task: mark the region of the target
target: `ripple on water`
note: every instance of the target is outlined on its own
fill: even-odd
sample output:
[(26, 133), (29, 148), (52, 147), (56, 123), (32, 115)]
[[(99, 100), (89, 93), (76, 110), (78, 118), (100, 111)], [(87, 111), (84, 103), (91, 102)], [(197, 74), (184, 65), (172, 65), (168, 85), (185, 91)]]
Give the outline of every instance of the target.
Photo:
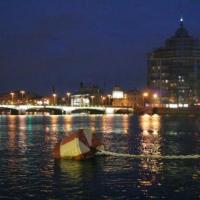
[[(181, 199), (198, 199), (200, 195), (199, 185), (200, 185), (200, 160), (180, 160), (142, 159), (122, 158), (109, 156), (105, 157), (101, 156), (87, 161), (79, 162), (66, 160), (56, 161), (52, 158), (52, 150), (59, 138), (63, 137), (65, 129), (75, 130), (81, 127), (86, 127), (104, 134), (104, 141), (106, 149), (115, 152), (136, 154), (141, 153), (146, 155), (155, 154), (155, 155), (200, 153), (200, 138), (195, 129), (195, 119), (174, 119), (173, 117), (145, 116), (138, 119), (137, 117), (109, 116), (60, 116), (36, 117), (24, 116), (23, 118), (15, 117), (0, 117), (0, 150), (1, 154), (0, 159), (0, 199), (82, 199)], [(45, 133), (49, 126), (50, 134)]]

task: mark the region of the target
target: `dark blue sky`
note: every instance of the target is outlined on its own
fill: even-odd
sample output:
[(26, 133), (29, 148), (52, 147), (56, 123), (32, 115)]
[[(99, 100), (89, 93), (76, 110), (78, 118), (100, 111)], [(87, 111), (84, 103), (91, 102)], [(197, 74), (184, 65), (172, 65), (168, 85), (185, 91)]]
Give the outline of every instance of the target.
[(200, 0), (70, 0), (0, 0), (0, 90), (1, 92), (19, 89), (33, 90), (39, 92), (51, 93), (52, 84), (60, 92), (64, 92), (70, 90), (78, 89), (80, 81), (91, 83), (95, 83), (102, 86), (106, 83), (106, 88), (110, 89), (113, 85), (118, 84), (130, 89), (144, 86), (146, 82), (146, 59), (147, 53), (153, 49), (163, 45), (165, 39), (173, 34), (179, 25), (178, 21), (182, 13), (185, 25), (191, 34), (195, 37), (200, 38)]

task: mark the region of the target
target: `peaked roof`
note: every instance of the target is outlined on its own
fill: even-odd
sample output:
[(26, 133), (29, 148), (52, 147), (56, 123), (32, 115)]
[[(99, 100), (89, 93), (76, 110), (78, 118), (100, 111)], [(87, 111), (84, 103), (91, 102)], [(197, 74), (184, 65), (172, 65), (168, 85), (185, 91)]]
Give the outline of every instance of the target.
[(175, 34), (175, 37), (182, 38), (190, 37), (189, 33), (188, 32), (184, 26), (183, 22), (183, 18), (181, 18), (180, 21), (180, 25)]
[(200, 58), (200, 43), (198, 39), (192, 37), (188, 32), (183, 23), (183, 19), (181, 17), (180, 22), (180, 24), (174, 35), (165, 40), (165, 45), (162, 47), (155, 49), (150, 55), (156, 58), (158, 58), (163, 57), (161, 58), (168, 57), (185, 57), (192, 56)]

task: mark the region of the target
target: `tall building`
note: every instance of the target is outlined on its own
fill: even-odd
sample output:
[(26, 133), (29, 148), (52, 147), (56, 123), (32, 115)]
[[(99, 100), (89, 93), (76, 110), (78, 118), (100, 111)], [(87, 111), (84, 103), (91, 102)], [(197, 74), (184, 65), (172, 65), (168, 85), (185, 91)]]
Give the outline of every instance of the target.
[(164, 47), (159, 48), (150, 53), (148, 57), (148, 76), (147, 84), (149, 88), (156, 91), (159, 95), (162, 103), (191, 104), (197, 102), (200, 98), (200, 42), (196, 39), (191, 36), (190, 35), (184, 26), (183, 20), (181, 17), (179, 27), (173, 36), (166, 40)]

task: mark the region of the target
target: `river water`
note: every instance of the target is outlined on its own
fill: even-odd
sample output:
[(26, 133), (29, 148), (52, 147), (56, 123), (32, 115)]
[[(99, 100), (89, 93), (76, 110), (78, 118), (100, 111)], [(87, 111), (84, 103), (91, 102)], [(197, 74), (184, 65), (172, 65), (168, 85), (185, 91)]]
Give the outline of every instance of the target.
[[(166, 160), (162, 159), (162, 155), (177, 155), (200, 154), (200, 119), (192, 117), (175, 117), (169, 116), (163, 117), (156, 115), (144, 115), (140, 117), (124, 115), (93, 115), (89, 116), (81, 115), (67, 115), (65, 116), (0, 116), (0, 199), (45, 199), (53, 200), (66, 199), (156, 199), (200, 199), (200, 159), (176, 160)], [(123, 153), (153, 155), (161, 155), (160, 159), (145, 158), (139, 159), (109, 156), (99, 156), (93, 159), (79, 162), (70, 160), (54, 161), (52, 154), (52, 150), (58, 140), (63, 137), (67, 131), (76, 130), (80, 128), (88, 128), (97, 132), (102, 133), (106, 150), (114, 152)]]

